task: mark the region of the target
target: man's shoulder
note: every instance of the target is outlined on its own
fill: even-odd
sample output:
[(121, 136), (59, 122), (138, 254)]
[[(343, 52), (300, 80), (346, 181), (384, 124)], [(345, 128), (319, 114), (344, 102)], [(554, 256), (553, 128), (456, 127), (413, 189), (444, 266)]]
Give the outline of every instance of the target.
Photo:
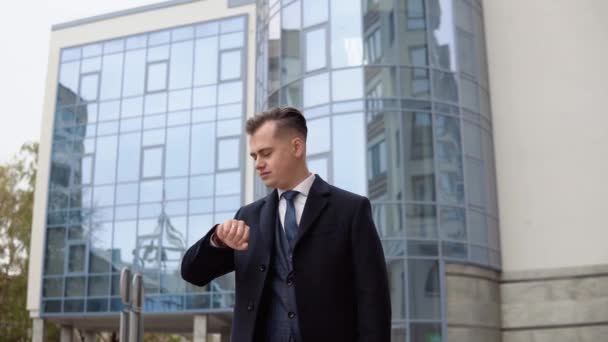
[(368, 198), (366, 197), (349, 191), (330, 184), (328, 184), (330, 189), (332, 199), (337, 202), (343, 204), (357, 206), (363, 201), (368, 200)]
[(240, 216), (248, 216), (253, 214), (254, 213), (259, 213), (259, 211), (263, 205), (266, 199), (265, 197), (250, 203), (243, 206), (239, 209)]

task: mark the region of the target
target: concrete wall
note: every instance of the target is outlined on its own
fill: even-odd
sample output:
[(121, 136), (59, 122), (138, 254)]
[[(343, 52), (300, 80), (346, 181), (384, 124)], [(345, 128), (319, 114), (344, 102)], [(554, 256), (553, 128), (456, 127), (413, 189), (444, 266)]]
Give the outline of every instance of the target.
[(469, 265), (451, 264), (446, 264), (447, 330), (449, 342), (501, 342), (501, 320), (499, 286), (499, 276), (497, 272)]
[(606, 341), (608, 334), (608, 266), (600, 266), (514, 272), (506, 272), (502, 274), (501, 285), (501, 294), (503, 325), (503, 342), (585, 342)]
[[(27, 308), (30, 312), (31, 317), (39, 317), (41, 294), (45, 233), (45, 226), (50, 163), (51, 143), (59, 62), (61, 48), (151, 31), (239, 15), (248, 15), (248, 28), (247, 43), (248, 65), (254, 66), (256, 49), (255, 40), (255, 4), (229, 8), (227, 0), (207, 0), (190, 2), (176, 1), (176, 6), (164, 7), (144, 11), (130, 10), (128, 15), (112, 16), (103, 16), (109, 18), (75, 26), (60, 25), (58, 29), (51, 32), (51, 36), (45, 97), (43, 106), (40, 145), (33, 218), (28, 286)], [(248, 116), (254, 113), (255, 68), (250, 66), (247, 70), (247, 94), (246, 112)], [(247, 203), (253, 201), (253, 178), (246, 176), (245, 191)], [(246, 174), (253, 174), (253, 165), (250, 158), (246, 158)]]
[(604, 0), (513, 0), (505, 1), (483, 0), (492, 99), (498, 195), (500, 211), (502, 260), (504, 271), (561, 268), (570, 266), (608, 264), (608, 216), (608, 181), (608, 112), (605, 104), (608, 97), (608, 2)]

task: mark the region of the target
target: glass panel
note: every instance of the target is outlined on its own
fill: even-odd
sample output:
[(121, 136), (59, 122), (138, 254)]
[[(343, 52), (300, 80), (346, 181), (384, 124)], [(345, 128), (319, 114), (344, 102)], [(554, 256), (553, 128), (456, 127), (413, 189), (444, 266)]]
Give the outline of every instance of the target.
[(209, 22), (211, 23), (206, 23), (200, 24), (196, 26), (196, 35), (197, 37), (202, 36), (217, 35), (219, 31), (219, 27), (218, 22)]
[(348, 0), (335, 0), (330, 1), (331, 9), (331, 30), (331, 50), (332, 68), (361, 65), (362, 59), (362, 42), (361, 35), (362, 29), (361, 20), (353, 20), (353, 18), (362, 18), (361, 9), (361, 2), (357, 1), (355, 2)]
[(89, 273), (105, 273), (110, 271), (110, 264), (112, 249), (111, 250), (112, 234), (112, 222), (95, 222), (95, 219), (92, 227), (90, 237)]
[(241, 50), (231, 51), (221, 53), (221, 69), (220, 80), (227, 80), (241, 77), (241, 67), (242, 69), (241, 60)]
[(407, 233), (408, 238), (424, 238), (433, 239), (437, 238), (436, 209), (434, 205), (406, 205), (406, 211)]
[(218, 90), (218, 104), (224, 104), (238, 102), (243, 102), (243, 82), (239, 81), (237, 82), (223, 83), (219, 85)]
[(456, 67), (456, 50), (454, 32), (454, 26), (453, 17), (454, 13), (452, 7), (452, 0), (439, 0), (431, 3), (429, 7), (429, 17), (434, 21), (431, 43), (431, 59), (432, 65), (437, 66), (441, 68), (455, 71)]
[(304, 9), (303, 22), (305, 27), (314, 25), (328, 20), (328, 0), (303, 0), (303, 11)]
[(243, 32), (238, 32), (236, 33), (224, 34), (220, 36), (220, 48), (224, 50), (224, 49), (228, 49), (237, 48), (243, 46), (244, 35)]
[[(437, 320), (441, 318), (441, 292), (439, 263), (434, 260), (423, 260), (409, 259), (408, 264), (409, 293), (408, 297), (409, 301), (410, 318), (415, 319), (435, 319)], [(414, 341), (419, 341), (423, 339), (418, 339)]]
[(140, 153), (141, 137), (141, 133), (134, 133), (132, 134), (124, 134), (119, 136), (118, 174), (116, 179), (119, 181), (133, 181), (139, 179)]
[(433, 82), (433, 90), (434, 92), (433, 97), (439, 100), (446, 101), (450, 101), (454, 103), (458, 103), (458, 91), (456, 79), (455, 74), (443, 72), (436, 70), (432, 72)]
[(133, 36), (126, 39), (126, 48), (129, 49), (143, 48), (146, 47), (147, 43), (147, 35), (143, 34), (135, 36)]
[(81, 48), (77, 47), (75, 48), (71, 48), (67, 49), (65, 48), (61, 50), (61, 61), (64, 62), (70, 60), (77, 59), (81, 58)]
[(169, 85), (170, 89), (178, 89), (192, 86), (193, 76), (192, 77), (193, 63), (193, 53), (194, 45), (193, 41), (186, 41), (184, 42), (176, 43), (171, 45), (171, 61), (170, 59)]
[(236, 194), (240, 193), (241, 189), (241, 174), (237, 171), (238, 172), (222, 173), (216, 173), (216, 180), (215, 191), (216, 195), (223, 195)]
[(469, 241), (472, 243), (484, 245), (488, 245), (488, 229), (486, 225), (486, 218), (484, 214), (477, 211), (472, 210), (468, 210), (468, 221)]
[(387, 266), (388, 277), (390, 292), (392, 320), (401, 320), (406, 318), (406, 304), (407, 300), (405, 291), (406, 287), (406, 279), (404, 260), (400, 259), (398, 260), (393, 260), (387, 261), (386, 268)]
[[(60, 86), (67, 88), (70, 92), (65, 92), (61, 87), (58, 91), (58, 95), (61, 104), (72, 104), (76, 103), (77, 97), (73, 95), (78, 93), (78, 90), (80, 62), (76, 60), (76, 62), (65, 63), (61, 65), (59, 80)], [(70, 97), (69, 94), (72, 94)]]
[(194, 174), (214, 172), (215, 168), (215, 123), (209, 123), (207, 124), (192, 125), (192, 136), (190, 144), (192, 150), (190, 158), (190, 173)]
[(64, 274), (64, 264), (65, 242), (65, 228), (53, 228), (47, 230), (47, 237), (45, 261), (45, 274), (49, 275), (56, 274)]
[(282, 89), (281, 95), (282, 97), (281, 101), (283, 106), (290, 106), (298, 108), (302, 108), (302, 86), (300, 81), (296, 81), (291, 83)]
[(67, 277), (65, 280), (65, 297), (83, 297), (85, 294), (85, 277)]
[(164, 113), (167, 109), (167, 93), (158, 93), (156, 94), (146, 95), (145, 99), (145, 103), (144, 114), (149, 114)]
[(153, 181), (149, 181), (141, 182), (140, 193), (140, 202), (159, 202), (162, 200), (163, 186), (163, 180), (155, 180)]
[(69, 247), (68, 264), (68, 272), (85, 272), (85, 245), (72, 245)]
[(164, 31), (152, 33), (149, 36), (148, 43), (150, 46), (154, 45), (165, 44), (169, 42), (170, 40), (170, 31), (166, 30)]
[(482, 207), (486, 205), (485, 197), (486, 193), (485, 186), (485, 177), (483, 169), (483, 162), (467, 157), (466, 160), (466, 175), (467, 173), (466, 181), (467, 199), (470, 204)]
[(165, 182), (165, 193), (166, 199), (170, 200), (175, 199), (180, 199), (187, 198), (188, 190), (188, 178), (180, 178), (178, 179), (167, 179)]
[(467, 235), (466, 233), (465, 218), (465, 213), (464, 209), (460, 208), (452, 207), (442, 207), (440, 211), (440, 225), (441, 237), (442, 239), (459, 240), (465, 240)]
[(124, 40), (120, 39), (117, 39), (113, 40), (107, 41), (104, 43), (103, 50), (104, 54), (108, 54), (121, 51), (124, 49)]
[(216, 105), (217, 101), (217, 86), (206, 86), (208, 87), (195, 88), (194, 91), (193, 107), (198, 107), (211, 106)]
[(83, 75), (81, 79), (81, 85), (80, 93), (83, 101), (93, 101), (97, 99), (98, 86), (99, 78), (99, 74), (97, 73), (91, 74)]
[(194, 35), (194, 30), (192, 26), (185, 26), (187, 27), (182, 27), (174, 29), (173, 29), (171, 33), (172, 41), (176, 41), (183, 40), (192, 39)]
[(139, 183), (131, 183), (129, 184), (118, 184), (116, 188), (116, 204), (119, 205), (128, 204), (132, 204), (137, 203), (138, 199), (138, 193), (139, 193), (138, 189)]
[(362, 113), (353, 114), (334, 116), (332, 124), (333, 162), (332, 160), (334, 178), (333, 183), (334, 185), (363, 196), (367, 195), (366, 170), (366, 156), (362, 153), (352, 153), (352, 151), (366, 151), (366, 130)]
[(99, 121), (111, 120), (115, 120), (118, 119), (118, 116), (120, 112), (120, 101), (110, 101), (106, 102), (103, 102), (99, 104)]
[(186, 126), (168, 128), (167, 132), (165, 172), (165, 176), (169, 177), (174, 176), (183, 176), (188, 174), (189, 148), (188, 144), (190, 140), (190, 127)]
[(161, 62), (157, 63), (148, 64), (147, 79), (147, 91), (151, 92), (152, 91), (164, 90), (167, 86), (167, 62)]
[(320, 28), (306, 32), (306, 72), (311, 71), (322, 68), (325, 68), (327, 65), (326, 56), (327, 58), (326, 49), (326, 28)]
[[(159, 129), (155, 130), (143, 131), (143, 146), (162, 145), (164, 145), (165, 141), (165, 130), (163, 129)], [(162, 119), (165, 116), (161, 116)]]
[(332, 72), (332, 101), (341, 101), (362, 98), (363, 96), (363, 71), (359, 68), (354, 69), (349, 69)]
[(170, 92), (169, 97), (169, 108), (168, 106), (169, 111), (176, 111), (180, 110), (189, 109), (191, 106), (192, 89), (186, 89), (184, 90), (174, 91)]
[(218, 145), (218, 170), (234, 169), (239, 167), (239, 161), (241, 157), (239, 150), (240, 139), (236, 138), (237, 139), (223, 139), (219, 140)]
[(220, 28), (222, 33), (237, 31), (241, 31), (244, 29), (245, 21), (244, 17), (238, 17), (236, 18), (229, 19), (223, 20), (220, 24)]
[(95, 184), (111, 183), (115, 181), (116, 156), (117, 150), (117, 136), (109, 136), (107, 137), (100, 137), (97, 141), (97, 149), (95, 165)]
[(426, 113), (405, 113), (406, 119), (403, 123), (405, 126), (403, 130), (404, 144), (404, 165), (411, 165), (411, 167), (405, 167), (404, 170), (406, 174), (406, 199), (416, 201), (435, 201), (435, 195), (434, 163), (433, 158), (433, 132), (431, 115)]
[(44, 278), (43, 292), (43, 296), (46, 297), (62, 297), (63, 293), (63, 278), (46, 278), (45, 280)]
[(477, 84), (465, 77), (460, 77), (461, 102), (462, 106), (470, 109), (476, 112), (480, 112), (480, 99)]
[(427, 69), (419, 68), (400, 68), (401, 96), (409, 98), (430, 98), (430, 87), (429, 72)]
[(435, 134), (437, 147), (438, 181), (440, 200), (446, 202), (462, 203), (464, 195), (464, 187), (463, 180), (461, 146), (459, 119), (438, 115), (436, 118), (436, 129)]
[(466, 259), (467, 257), (467, 253), (466, 244), (462, 243), (442, 242), (442, 252), (445, 258), (451, 258)]
[(238, 104), (218, 106), (217, 111), (217, 119), (219, 120), (240, 117), (238, 118), (242, 117), (243, 110), (242, 107), (242, 103), (238, 103)]
[(308, 130), (307, 147), (307, 155), (312, 155), (325, 152), (329, 152), (330, 148), (330, 140), (331, 136), (330, 131), (331, 126), (330, 124), (330, 120), (328, 117), (314, 120), (309, 120), (307, 123)]
[[(189, 124), (190, 122), (190, 113), (189, 109), (184, 111), (180, 111), (171, 113), (169, 113), (167, 120), (167, 126), (171, 126)], [(187, 90), (188, 93), (191, 90)]]
[(301, 72), (300, 45), (301, 13), (301, 4), (299, 0), (291, 3), (283, 8), (282, 17), (283, 15), (281, 36), (284, 37), (281, 41), (282, 50), (281, 55), (283, 65), (281, 69), (282, 73), (282, 84), (288, 83), (296, 79), (300, 76)]
[(102, 299), (88, 299), (86, 304), (87, 306), (86, 312), (101, 312), (108, 311), (108, 301), (107, 297)]
[(123, 66), (123, 53), (118, 54), (103, 56), (103, 64), (101, 74), (101, 81), (100, 98), (101, 100), (119, 98), (121, 93), (122, 70)]
[(125, 56), (125, 67), (123, 81), (123, 86), (122, 95), (125, 96), (141, 95), (144, 91), (144, 87), (146, 68), (146, 50), (136, 50), (127, 52)]
[(169, 59), (170, 52), (168, 44), (163, 46), (160, 46), (152, 48), (149, 48), (147, 54), (147, 60), (148, 62), (155, 61), (165, 60)]
[(135, 257), (136, 253), (136, 247), (135, 243), (136, 233), (136, 221), (123, 221), (115, 223), (115, 232), (113, 240), (113, 245), (112, 262), (113, 268), (120, 271), (124, 265), (130, 267), (136, 265), (136, 261)]
[(304, 106), (307, 107), (313, 106), (329, 102), (329, 73), (323, 73), (321, 74), (305, 78), (304, 81)]
[(88, 296), (109, 296), (109, 279), (110, 279), (109, 275), (102, 275), (100, 276), (90, 276), (88, 279)]
[(241, 134), (242, 126), (242, 120), (225, 120), (217, 122), (217, 137), (232, 136)]
[(194, 72), (194, 85), (205, 85), (217, 83), (218, 75), (218, 37), (210, 37), (208, 38), (200, 39), (196, 41), (195, 49)]
[(477, 125), (465, 120), (463, 122), (463, 127), (464, 133), (463, 137), (464, 143), (464, 149), (466, 154), (479, 158), (482, 158), (481, 143), (481, 128)]
[(143, 159), (142, 170), (141, 174), (143, 178), (162, 177), (163, 155), (163, 147), (155, 147), (153, 148), (145, 148), (143, 151)]
[[(143, 97), (134, 97), (136, 98), (123, 99), (122, 104), (122, 111), (121, 115), (124, 119), (126, 117), (141, 116), (143, 112)], [(141, 126), (137, 126), (137, 129), (141, 129)], [(121, 131), (123, 128), (121, 124)], [(143, 84), (142, 86), (142, 92), (143, 90)]]

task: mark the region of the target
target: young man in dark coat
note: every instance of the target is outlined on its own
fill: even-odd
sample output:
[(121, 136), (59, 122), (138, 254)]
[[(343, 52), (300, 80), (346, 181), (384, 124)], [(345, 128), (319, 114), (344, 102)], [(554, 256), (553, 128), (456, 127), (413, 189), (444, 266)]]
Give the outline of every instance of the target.
[(289, 107), (275, 109), (258, 114), (247, 121), (246, 129), (249, 139), (250, 154), (254, 161), (257, 173), (266, 186), (275, 189), (268, 196), (240, 208), (233, 219), (216, 225), (187, 251), (182, 261), (181, 271), (183, 279), (198, 286), (204, 286), (217, 277), (235, 270), (236, 290), (231, 342), (267, 341), (272, 342), (302, 341), (311, 342), (361, 341), (378, 342), (390, 342), (391, 312), (386, 266), (382, 248), (371, 214), (369, 199), (332, 186), (308, 170), (306, 163), (306, 145), (307, 133), (306, 120), (299, 110)]

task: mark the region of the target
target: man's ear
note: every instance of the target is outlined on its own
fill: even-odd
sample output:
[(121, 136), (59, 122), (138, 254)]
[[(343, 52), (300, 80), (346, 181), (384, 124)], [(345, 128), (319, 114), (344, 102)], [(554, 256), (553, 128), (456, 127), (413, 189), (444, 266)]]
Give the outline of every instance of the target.
[(295, 136), (292, 140), (292, 148), (296, 157), (302, 157), (305, 152), (305, 144), (301, 137)]

